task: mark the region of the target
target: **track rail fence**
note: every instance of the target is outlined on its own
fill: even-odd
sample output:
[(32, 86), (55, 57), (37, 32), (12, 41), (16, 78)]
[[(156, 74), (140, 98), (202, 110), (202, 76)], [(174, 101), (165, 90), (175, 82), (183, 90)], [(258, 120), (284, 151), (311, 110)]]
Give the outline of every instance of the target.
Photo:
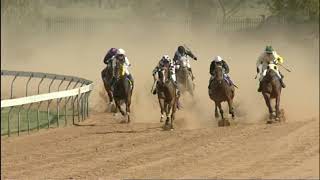
[[(93, 82), (79, 77), (45, 73), (37, 72), (11, 71), (5, 70), (1, 70), (1, 77), (2, 81), (6, 78), (12, 78), (11, 82), (5, 87), (10, 87), (10, 94), (8, 99), (1, 99), (1, 135), (7, 135), (9, 136), (13, 133), (21, 134), (21, 132), (27, 131), (29, 135), (31, 130), (39, 130), (42, 128), (60, 127), (62, 122), (66, 127), (68, 124), (68, 116), (72, 116), (72, 124), (75, 124), (77, 118), (78, 122), (82, 121), (89, 116), (89, 96), (93, 88)], [(25, 92), (25, 96), (16, 98), (14, 92), (15, 88), (15, 81), (20, 78), (28, 79), (24, 82)], [(38, 82), (36, 87), (29, 87), (31, 81), (36, 81), (36, 78)], [(49, 85), (43, 88), (44, 80), (50, 81)], [(30, 95), (30, 88), (37, 92), (35, 95)], [(40, 89), (46, 89), (46, 93), (40, 93)], [(53, 84), (58, 82), (58, 86), (54, 88)], [(61, 88), (64, 83), (64, 89)], [(23, 129), (23, 125), (27, 126)]]

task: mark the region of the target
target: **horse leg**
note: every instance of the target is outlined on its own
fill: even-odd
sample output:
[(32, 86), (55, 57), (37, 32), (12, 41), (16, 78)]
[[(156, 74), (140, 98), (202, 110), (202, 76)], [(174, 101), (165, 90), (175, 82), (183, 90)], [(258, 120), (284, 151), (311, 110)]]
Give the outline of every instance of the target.
[(165, 125), (168, 125), (169, 123), (170, 118), (170, 114), (169, 103), (165, 102), (165, 108), (166, 116), (166, 120)]
[(165, 111), (164, 104), (164, 100), (159, 98), (158, 97), (161, 112), (161, 115), (160, 122), (163, 122), (164, 115)]
[(119, 100), (115, 100), (115, 103), (117, 108), (123, 116), (125, 116), (125, 112), (121, 109), (120, 102)]
[(280, 96), (279, 94), (276, 98), (276, 103), (275, 107), (276, 111), (276, 120), (279, 120), (280, 118), (280, 107), (279, 109), (280, 103)]
[(126, 103), (126, 110), (127, 118), (127, 122), (130, 123), (130, 110), (131, 112), (130, 107), (131, 103), (130, 98), (129, 98)]
[(233, 100), (232, 99), (228, 99), (229, 113), (230, 114), (232, 115), (232, 119), (234, 119), (235, 118), (233, 104)]
[(270, 99), (270, 95), (264, 93), (263, 95), (267, 106), (269, 111), (269, 119), (271, 120), (273, 116), (272, 113), (273, 113), (271, 104)]
[(219, 109), (222, 120), (224, 120), (223, 111), (221, 104), (221, 103), (220, 101), (217, 105)]
[(175, 120), (175, 116), (176, 108), (177, 108), (174, 104), (176, 103), (175, 100), (172, 107), (171, 118), (171, 130), (173, 130), (174, 129), (173, 124), (174, 118)]
[(215, 101), (215, 118), (219, 118), (220, 117), (218, 112), (217, 103)]

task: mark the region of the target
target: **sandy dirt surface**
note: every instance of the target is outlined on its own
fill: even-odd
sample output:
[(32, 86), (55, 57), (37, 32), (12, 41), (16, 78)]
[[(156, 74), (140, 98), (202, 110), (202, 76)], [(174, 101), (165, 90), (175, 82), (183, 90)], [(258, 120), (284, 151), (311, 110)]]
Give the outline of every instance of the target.
[[(2, 165), (1, 172), (1, 177), (5, 179), (32, 179), (57, 178), (66, 179), (70, 178), (81, 179), (91, 179), (154, 178), (293, 178), (319, 178), (319, 120), (315, 119), (279, 124), (266, 125), (262, 123), (244, 124), (223, 128), (202, 128), (189, 130), (178, 127), (173, 131), (162, 131), (159, 123), (151, 123), (119, 124), (119, 120), (111, 115), (103, 113), (93, 115), (87, 120), (77, 126), (50, 130), (19, 137), (6, 138), (2, 137), (1, 161)], [(181, 118), (176, 121), (183, 121)]]
[[(251, 32), (233, 33), (216, 33), (213, 27), (194, 26), (187, 30), (184, 23), (170, 22), (161, 23), (151, 22), (144, 19), (128, 19), (126, 23), (95, 25), (95, 30), (105, 26), (105, 31), (93, 32), (42, 32), (30, 34), (23, 31), (4, 36), (1, 58), (1, 69), (44, 72), (77, 76), (94, 81), (95, 87), (90, 96), (91, 117), (77, 126), (47, 130), (18, 137), (1, 137), (1, 177), (5, 179), (34, 179), (55, 178), (66, 179), (70, 178), (81, 179), (164, 178), (319, 178), (319, 41), (306, 39), (307, 29), (297, 33), (297, 28), (287, 27), (282, 28), (278, 27)], [(185, 42), (199, 58), (191, 63), (196, 79), (195, 104), (190, 104), (188, 98), (182, 97), (183, 110), (177, 113), (176, 129), (172, 132), (162, 131), (159, 121), (160, 115), (157, 98), (150, 93), (153, 80), (151, 72), (162, 56), (166, 53), (172, 57), (177, 47)], [(120, 124), (118, 119), (105, 112), (106, 104), (100, 73), (105, 66), (101, 61), (110, 47), (124, 48), (132, 64), (131, 71), (135, 80), (135, 87), (132, 99), (132, 125)], [(256, 71), (256, 58), (263, 52), (266, 45), (272, 45), (285, 60), (285, 65), (291, 69), (291, 74), (282, 69), (287, 87), (282, 91), (281, 108), (286, 110), (287, 123), (267, 125), (262, 121), (267, 111), (262, 95), (257, 93), (258, 81), (254, 79)], [(217, 55), (222, 56), (229, 64), (231, 78), (237, 86), (235, 97), (236, 122), (230, 127), (218, 128), (216, 121), (212, 119), (214, 104), (209, 98), (207, 91), (210, 61)], [(11, 78), (1, 78), (1, 97), (8, 97)], [(25, 80), (18, 80), (14, 91), (17, 96), (24, 94)], [(6, 27), (4, 32), (10, 32), (17, 27)], [(39, 79), (30, 83), (31, 87), (36, 87)], [(36, 93), (37, 88), (30, 87), (30, 94)], [(47, 90), (44, 83), (43, 92)]]

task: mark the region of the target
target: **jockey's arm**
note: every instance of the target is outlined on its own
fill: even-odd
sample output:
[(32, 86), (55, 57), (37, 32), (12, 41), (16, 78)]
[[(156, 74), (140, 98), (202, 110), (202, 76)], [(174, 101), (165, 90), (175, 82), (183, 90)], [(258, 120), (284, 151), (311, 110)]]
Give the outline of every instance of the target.
[(110, 57), (109, 53), (107, 54), (106, 54), (103, 60), (104, 64), (107, 64), (109, 59), (113, 57)]
[(125, 57), (125, 65), (128, 67), (132, 66), (131, 65), (127, 57)]
[(186, 54), (195, 60), (197, 60), (196, 56), (190, 51), (188, 50), (186, 50)]
[(210, 65), (210, 69), (209, 73), (213, 76), (214, 74), (215, 64), (213, 60)]
[(273, 53), (274, 59), (274, 63), (277, 64), (282, 64), (284, 61), (282, 57), (278, 54), (277, 53), (275, 50)]
[(222, 65), (225, 71), (225, 74), (228, 74), (229, 72), (229, 66), (228, 65), (224, 60)]

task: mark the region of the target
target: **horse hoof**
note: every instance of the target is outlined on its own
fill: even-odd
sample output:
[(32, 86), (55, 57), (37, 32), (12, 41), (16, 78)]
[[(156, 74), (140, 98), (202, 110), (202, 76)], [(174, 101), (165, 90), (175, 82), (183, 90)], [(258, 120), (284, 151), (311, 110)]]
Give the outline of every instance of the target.
[(267, 123), (268, 124), (272, 124), (272, 120), (268, 120)]

